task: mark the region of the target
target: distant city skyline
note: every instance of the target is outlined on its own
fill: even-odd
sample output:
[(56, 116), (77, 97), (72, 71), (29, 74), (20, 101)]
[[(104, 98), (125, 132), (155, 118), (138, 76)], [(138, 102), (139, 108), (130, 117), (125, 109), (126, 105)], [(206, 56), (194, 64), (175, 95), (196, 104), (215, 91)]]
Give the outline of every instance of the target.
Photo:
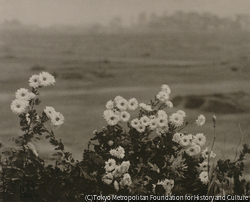
[(122, 18), (123, 25), (129, 25), (131, 22), (136, 21), (139, 13), (144, 12), (149, 15), (155, 13), (161, 15), (165, 12), (171, 14), (179, 10), (186, 12), (209, 12), (217, 15), (221, 17), (229, 16), (233, 16), (236, 14), (250, 14), (250, 0), (0, 0), (0, 23), (16, 19), (25, 24), (35, 24), (41, 26), (49, 26), (57, 24), (74, 25), (80, 25), (97, 23), (107, 25), (113, 18), (118, 16)]

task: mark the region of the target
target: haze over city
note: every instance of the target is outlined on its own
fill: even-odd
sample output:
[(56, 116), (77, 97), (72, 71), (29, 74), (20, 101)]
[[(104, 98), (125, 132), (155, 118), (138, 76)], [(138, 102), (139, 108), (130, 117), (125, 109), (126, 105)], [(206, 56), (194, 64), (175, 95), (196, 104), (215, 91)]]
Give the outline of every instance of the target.
[(237, 14), (249, 14), (250, 6), (250, 1), (246, 0), (241, 0), (237, 1), (233, 0), (0, 0), (0, 23), (13, 20), (17, 20), (24, 24), (35, 24), (43, 27), (50, 26), (57, 24), (72, 25), (79, 25), (97, 23), (104, 25), (106, 25), (115, 17), (119, 16), (122, 20), (122, 25), (130, 25), (137, 17), (139, 13), (144, 12), (148, 14), (155, 13), (161, 15), (164, 13), (171, 14), (179, 10), (186, 12), (194, 11), (199, 13), (208, 12), (215, 14), (221, 17), (228, 16), (233, 16)]

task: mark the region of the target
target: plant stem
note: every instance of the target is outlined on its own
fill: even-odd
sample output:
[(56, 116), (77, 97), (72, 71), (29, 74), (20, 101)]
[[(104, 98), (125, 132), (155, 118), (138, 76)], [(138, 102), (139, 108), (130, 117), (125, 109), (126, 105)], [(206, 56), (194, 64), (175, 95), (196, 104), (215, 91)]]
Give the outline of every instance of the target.
[(239, 125), (240, 132), (241, 134), (241, 138), (239, 143), (236, 148), (235, 156), (234, 160), (235, 162), (238, 154), (238, 148), (241, 144), (243, 141), (244, 135), (244, 131), (243, 133), (240, 123)]
[[(212, 145), (210, 151), (209, 149), (208, 158), (208, 178), (209, 176), (210, 161), (210, 157), (212, 150), (214, 146), (215, 141), (217, 136), (216, 135), (216, 130), (215, 132), (216, 126), (216, 118), (217, 117), (213, 116), (213, 131), (214, 135)], [(211, 179), (208, 180), (211, 181)]]

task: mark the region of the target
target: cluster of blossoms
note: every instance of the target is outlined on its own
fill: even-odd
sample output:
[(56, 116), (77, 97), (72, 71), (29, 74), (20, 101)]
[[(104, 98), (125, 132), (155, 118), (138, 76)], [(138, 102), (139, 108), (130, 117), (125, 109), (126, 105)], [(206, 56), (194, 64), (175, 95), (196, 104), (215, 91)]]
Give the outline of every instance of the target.
[(65, 119), (62, 113), (58, 112), (52, 107), (50, 106), (46, 106), (46, 109), (45, 107), (44, 112), (49, 119), (50, 119), (53, 126), (59, 126), (63, 124)]
[(162, 103), (166, 105), (167, 107), (172, 108), (173, 106), (172, 102), (168, 100), (170, 99), (169, 98), (171, 91), (171, 90), (169, 86), (165, 84), (164, 83), (161, 87), (161, 91), (156, 95), (156, 99), (160, 101)]
[(108, 101), (106, 105), (106, 109), (103, 114), (104, 118), (110, 126), (111, 125), (116, 125), (119, 121), (122, 122), (128, 122), (130, 118), (130, 113), (126, 110), (135, 110), (138, 106), (138, 101), (134, 98), (129, 99), (131, 100), (126, 100), (126, 99), (120, 96), (118, 96), (112, 101), (113, 100)]
[[(20, 114), (25, 113), (25, 112), (28, 107), (28, 113), (25, 114), (27, 120), (29, 124), (30, 122), (30, 114), (33, 108), (33, 106), (36, 100), (36, 96), (38, 95), (37, 90), (39, 88), (55, 84), (55, 77), (47, 72), (41, 72), (40, 74), (36, 75), (32, 75), (29, 80), (29, 85), (32, 89), (32, 92), (25, 88), (21, 88), (16, 91), (15, 95), (16, 99), (12, 101), (11, 105), (11, 109), (13, 113), (20, 115)], [(45, 107), (44, 111), (46, 115), (51, 121), (52, 125), (57, 126), (59, 126), (64, 123), (64, 119), (63, 115), (59, 112), (56, 112), (54, 108), (52, 107)], [(36, 119), (39, 120), (39, 116), (37, 116)]]
[(50, 74), (47, 72), (42, 72), (38, 75), (32, 75), (29, 80), (29, 86), (35, 89), (37, 89), (39, 87), (43, 87), (53, 85), (55, 84), (55, 80), (54, 76)]
[(164, 179), (166, 180), (157, 181), (159, 182), (155, 185), (154, 183), (153, 186), (153, 193), (156, 194), (157, 194), (157, 188), (162, 186), (163, 187), (165, 192), (164, 195), (167, 196), (172, 194), (172, 190), (174, 186), (174, 180), (170, 179)]
[[(179, 110), (176, 112), (169, 115), (163, 110), (165, 107), (170, 108), (174, 107), (169, 98), (171, 91), (168, 85), (165, 84), (161, 86), (161, 91), (157, 94), (155, 98), (155, 102), (151, 102), (151, 104), (140, 103), (134, 98), (127, 100), (120, 96), (115, 97), (115, 99), (108, 101), (106, 105), (106, 109), (103, 115), (105, 120), (107, 121), (108, 125), (114, 126), (120, 122), (128, 122), (131, 117), (127, 110), (134, 110), (139, 107), (140, 110), (139, 117), (131, 120), (129, 126), (134, 129), (139, 133), (150, 133), (154, 131), (160, 136), (164, 134), (172, 133), (173, 135), (172, 141), (178, 144), (181, 151), (194, 158), (202, 156), (205, 161), (199, 166), (204, 167), (200, 171), (200, 178), (203, 183), (206, 184), (208, 179), (206, 178), (208, 173), (208, 161), (206, 156), (207, 148), (202, 152), (202, 146), (204, 146), (206, 142), (206, 136), (202, 133), (197, 133), (196, 135), (188, 134), (184, 134), (179, 132), (175, 132), (175, 130), (183, 126), (186, 118), (186, 114), (183, 110)], [(110, 150), (110, 154), (115, 157), (121, 159), (125, 156), (124, 151), (122, 147), (117, 147), (119, 148)], [(195, 122), (197, 126), (201, 126), (205, 124), (206, 119), (204, 115), (199, 115)], [(172, 191), (168, 188), (168, 183), (173, 184), (171, 180), (166, 180), (158, 183), (167, 184), (166, 192)], [(211, 152), (209, 159), (210, 158), (214, 158), (215, 154)], [(155, 109), (158, 104), (161, 106), (159, 108)], [(205, 165), (207, 165), (207, 169), (204, 169)]]
[(186, 154), (193, 157), (198, 156), (196, 157), (201, 156), (204, 160), (203, 162), (199, 164), (199, 166), (198, 170), (200, 170), (200, 175), (199, 177), (201, 181), (205, 184), (206, 184), (209, 182), (208, 175), (208, 165), (209, 167), (208, 159), (211, 158), (215, 158), (216, 154), (211, 151), (209, 156), (208, 148), (207, 147), (202, 151), (201, 152), (201, 147), (205, 145), (206, 141), (206, 138), (204, 134), (202, 133), (197, 133), (196, 135), (179, 133), (174, 133), (172, 141), (173, 141), (177, 143), (182, 147)]
[(16, 99), (12, 101), (11, 105), (11, 109), (13, 113), (18, 114), (24, 113), (26, 109), (29, 105), (29, 101), (35, 98), (37, 96), (34, 93), (30, 92), (28, 91), (30, 90), (23, 88), (21, 88), (17, 90), (15, 94)]
[(216, 154), (212, 151), (208, 151), (208, 150), (207, 146), (201, 153), (202, 157), (204, 160), (203, 162), (199, 164), (199, 168), (198, 169), (200, 170), (200, 174), (199, 177), (202, 183), (207, 184), (208, 184), (209, 180), (208, 172), (209, 168), (209, 159), (217, 157), (216, 156)]
[[(116, 96), (113, 102), (112, 100), (108, 101), (106, 105), (106, 109), (103, 114), (104, 118), (108, 124), (112, 126), (117, 124), (120, 122), (128, 122), (131, 117), (127, 110), (135, 110), (139, 106), (141, 110), (145, 112), (140, 118), (136, 118), (131, 121), (130, 125), (134, 128), (140, 133), (146, 132), (147, 126), (151, 131), (155, 130), (159, 135), (168, 131), (168, 123), (175, 127), (179, 127), (183, 125), (186, 115), (184, 111), (180, 110), (172, 114), (168, 117), (165, 111), (161, 109), (157, 111), (156, 115), (153, 113), (153, 106), (149, 104), (142, 103), (138, 104), (138, 101), (134, 98), (127, 100), (120, 96)], [(164, 105), (170, 108), (174, 107), (172, 103), (169, 99), (169, 94), (172, 92), (168, 85), (164, 84), (161, 88), (161, 91), (156, 95), (156, 99)], [(201, 114), (196, 121), (197, 125), (200, 126), (205, 123), (205, 117)]]
[[(117, 166), (117, 162), (115, 159), (111, 158), (109, 160), (105, 162), (105, 168), (104, 166), (105, 172), (105, 173), (103, 177), (102, 176), (102, 181), (106, 184), (110, 185), (112, 182), (116, 191), (117, 191), (121, 188), (122, 189), (126, 187), (124, 186), (130, 186), (132, 183), (131, 177), (128, 172), (130, 166), (130, 162), (128, 161), (122, 161), (120, 165), (119, 163)], [(125, 153), (124, 149), (120, 146), (116, 149), (114, 149), (110, 150), (110, 154), (118, 159), (123, 159), (125, 155)]]
[(175, 133), (173, 136), (173, 141), (178, 143), (180, 146), (184, 148), (186, 153), (190, 156), (194, 156), (201, 153), (201, 147), (205, 144), (206, 140), (206, 138), (203, 133), (198, 133), (195, 135), (189, 134)]

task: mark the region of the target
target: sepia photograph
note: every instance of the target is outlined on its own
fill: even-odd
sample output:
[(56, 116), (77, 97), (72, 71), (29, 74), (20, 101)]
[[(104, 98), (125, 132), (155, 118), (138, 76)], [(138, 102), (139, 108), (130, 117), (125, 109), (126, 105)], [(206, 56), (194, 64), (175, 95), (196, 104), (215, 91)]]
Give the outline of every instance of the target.
[(0, 137), (0, 202), (19, 202), (130, 201), (249, 201), (250, 193), (250, 0), (245, 0), (0, 0)]

